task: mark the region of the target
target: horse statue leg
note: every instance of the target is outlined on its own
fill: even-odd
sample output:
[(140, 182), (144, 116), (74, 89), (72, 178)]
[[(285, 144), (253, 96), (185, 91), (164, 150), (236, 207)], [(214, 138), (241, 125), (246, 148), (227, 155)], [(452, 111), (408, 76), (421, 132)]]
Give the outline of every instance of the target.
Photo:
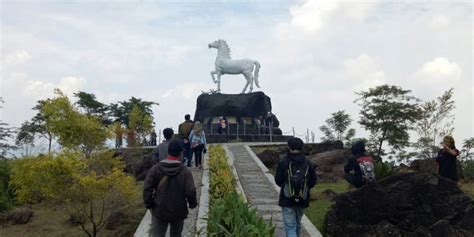
[(252, 73), (249, 73), (249, 77), (250, 87), (249, 93), (252, 93), (253, 91), (254, 77), (253, 78)]
[(241, 93), (244, 94), (246, 91), (251, 81), (250, 80), (249, 76), (245, 73), (243, 74), (247, 82), (246, 83), (246, 84)]
[(219, 71), (217, 71), (217, 92), (220, 93), (221, 91), (220, 87), (221, 77), (221, 72)]
[(214, 75), (218, 73), (215, 71), (211, 71), (210, 74), (214, 83), (218, 83), (217, 82), (215, 78)]

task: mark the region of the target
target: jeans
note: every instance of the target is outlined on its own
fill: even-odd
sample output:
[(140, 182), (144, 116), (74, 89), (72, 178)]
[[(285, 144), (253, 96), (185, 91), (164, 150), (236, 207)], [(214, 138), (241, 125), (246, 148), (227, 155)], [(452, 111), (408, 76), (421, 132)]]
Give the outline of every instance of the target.
[(205, 145), (201, 144), (199, 145), (194, 148), (192, 148), (192, 149), (194, 153), (195, 163), (196, 167), (198, 167), (202, 165), (202, 154), (204, 147), (204, 146)]
[(168, 224), (170, 227), (170, 237), (181, 237), (181, 235), (183, 228), (184, 221), (183, 219), (174, 221), (167, 221), (161, 220), (152, 215), (152, 223), (151, 228), (150, 237), (164, 237), (166, 236), (166, 232), (168, 228)]
[(183, 155), (187, 162), (187, 166), (190, 168), (193, 155), (193, 151), (191, 149), (191, 145), (189, 141), (187, 143), (183, 143)]
[(282, 214), (284, 225), (285, 232), (287, 237), (298, 237), (300, 236), (301, 226), (301, 220), (304, 213), (304, 208), (298, 207), (282, 207)]

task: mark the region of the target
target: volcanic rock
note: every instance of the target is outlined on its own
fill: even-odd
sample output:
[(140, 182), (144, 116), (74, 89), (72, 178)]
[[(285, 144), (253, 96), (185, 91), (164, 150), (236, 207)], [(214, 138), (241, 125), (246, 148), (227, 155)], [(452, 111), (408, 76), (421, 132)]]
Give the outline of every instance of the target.
[(328, 151), (316, 154), (308, 157), (312, 162), (318, 166), (316, 170), (319, 181), (324, 182), (336, 182), (343, 179), (344, 173), (344, 166), (349, 158), (351, 154), (349, 149), (340, 149), (338, 150)]
[(412, 172), (394, 175), (363, 187), (355, 191), (338, 195), (335, 203), (326, 215), (325, 228), (327, 236), (474, 236), (474, 201), (460, 190), (455, 182), (432, 174)]
[[(253, 92), (255, 93), (241, 94), (201, 94), (197, 99), (197, 105), (194, 120), (203, 122), (205, 118), (210, 117), (224, 116), (246, 117), (257, 118), (261, 116), (265, 117), (268, 111), (271, 111), (272, 107), (270, 98), (262, 92)], [(274, 120), (274, 127), (278, 127), (280, 123), (276, 124)]]

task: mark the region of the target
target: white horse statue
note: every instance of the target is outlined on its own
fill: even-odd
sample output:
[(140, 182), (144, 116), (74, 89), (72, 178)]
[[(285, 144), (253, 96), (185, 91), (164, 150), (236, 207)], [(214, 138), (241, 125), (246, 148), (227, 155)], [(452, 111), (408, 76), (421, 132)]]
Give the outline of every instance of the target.
[[(248, 59), (232, 60), (230, 54), (230, 50), (225, 40), (220, 39), (208, 45), (209, 48), (216, 48), (218, 51), (217, 56), (215, 62), (215, 71), (211, 71), (210, 73), (214, 83), (217, 83), (217, 92), (220, 92), (220, 81), (221, 75), (228, 74), (243, 74), (247, 82), (241, 93), (245, 93), (250, 84), (250, 88), (249, 92), (253, 92), (253, 81), (257, 87), (260, 88), (258, 80), (258, 76), (260, 65), (256, 60)], [(217, 74), (217, 81), (214, 76)], [(254, 64), (255, 66), (255, 72), (254, 69)]]

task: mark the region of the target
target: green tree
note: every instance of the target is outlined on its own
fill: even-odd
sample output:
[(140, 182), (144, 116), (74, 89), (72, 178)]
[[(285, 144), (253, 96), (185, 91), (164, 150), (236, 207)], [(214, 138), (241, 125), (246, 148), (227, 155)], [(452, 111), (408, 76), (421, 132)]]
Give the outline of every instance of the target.
[(78, 100), (75, 104), (79, 106), (88, 116), (94, 116), (100, 118), (101, 122), (105, 125), (108, 125), (112, 123), (108, 117), (107, 113), (108, 111), (108, 106), (102, 103), (97, 100), (95, 95), (91, 93), (89, 93), (78, 91), (80, 92), (74, 93), (75, 96)]
[(45, 119), (46, 125), (53, 134), (58, 137), (58, 143), (65, 147), (74, 149), (78, 148), (82, 150), (87, 157), (90, 157), (94, 150), (102, 147), (109, 134), (106, 127), (102, 125), (99, 119), (94, 116), (89, 116), (79, 113), (77, 109), (71, 104), (67, 96), (66, 96), (60, 91), (56, 89), (56, 98), (47, 100), (41, 107), (41, 112)]
[(103, 114), (107, 109), (105, 104), (102, 103), (97, 100), (95, 95), (91, 93), (89, 93), (78, 91), (80, 92), (74, 93), (74, 96), (78, 98), (78, 101), (74, 104), (77, 104), (80, 108), (84, 109), (85, 113), (88, 115), (94, 115), (99, 116)]
[[(15, 132), (13, 128), (9, 127), (9, 124), (4, 122), (0, 120), (0, 159), (5, 158), (10, 150), (17, 148), (9, 143), (9, 139), (13, 138)], [(1, 96), (0, 99), (0, 109), (4, 108), (3, 107), (2, 105), (4, 102)]]
[(27, 156), (30, 154), (30, 150), (35, 146), (34, 142), (35, 136), (35, 132), (31, 132), (34, 130), (33, 126), (35, 125), (28, 121), (25, 121), (18, 130), (15, 141), (15, 145), (23, 150), (23, 156)]
[(47, 125), (46, 123), (44, 114), (43, 114), (41, 109), (43, 105), (49, 101), (51, 100), (49, 99), (45, 100), (41, 100), (37, 101), (37, 105), (32, 109), (38, 111), (36, 115), (32, 118), (30, 124), (28, 124), (25, 128), (21, 128), (25, 132), (30, 133), (30, 135), (34, 138), (37, 136), (46, 139), (48, 142), (48, 153), (51, 153), (52, 144), (54, 137), (50, 129)]
[(80, 152), (63, 151), (59, 153), (43, 156), (22, 158), (13, 161), (11, 182), (14, 186), (18, 201), (25, 203), (33, 203), (43, 200), (51, 200), (63, 205), (68, 213), (82, 217), (84, 221), (81, 225), (83, 231), (89, 236), (96, 236), (108, 222), (114, 213), (128, 206), (134, 192), (138, 192), (134, 179), (123, 172), (124, 164), (121, 159), (114, 158), (110, 152), (95, 153), (90, 159), (84, 159)]
[(455, 103), (453, 99), (454, 89), (450, 89), (444, 92), (441, 96), (434, 100), (426, 102), (421, 105), (421, 114), (420, 118), (416, 123), (416, 130), (419, 137), (414, 146), (418, 150), (417, 155), (418, 158), (430, 158), (435, 157), (439, 148), (438, 144), (444, 136), (452, 134), (454, 130), (454, 116), (453, 111), (455, 107)]
[(382, 148), (385, 141), (395, 150), (400, 150), (409, 145), (409, 130), (413, 128), (414, 123), (419, 119), (420, 113), (418, 103), (418, 99), (410, 95), (411, 90), (405, 90), (396, 86), (383, 85), (373, 88), (371, 88), (367, 91), (355, 92), (358, 96), (355, 102), (362, 108), (360, 112), (360, 125), (371, 132), (371, 138), (377, 145), (374, 154), (379, 160), (384, 153)]
[(320, 139), (324, 141), (331, 140), (336, 140), (345, 141), (347, 145), (355, 135), (355, 129), (352, 128), (348, 129), (352, 121), (349, 114), (346, 114), (344, 110), (342, 110), (331, 114), (331, 117), (326, 120), (326, 125), (322, 125), (319, 129), (323, 132), (325, 136)]
[(472, 138), (465, 139), (463, 142), (463, 146), (462, 144), (463, 149), (461, 150), (462, 154), (463, 154), (461, 158), (465, 161), (470, 160), (472, 160), (474, 155), (471, 151), (474, 147), (474, 137), (470, 137)]
[(129, 120), (129, 128), (136, 133), (138, 143), (140, 143), (145, 140), (146, 136), (152, 131), (153, 127), (153, 119), (150, 115), (143, 112), (142, 111), (137, 105), (134, 105), (131, 112), (130, 111)]
[(153, 105), (160, 105), (156, 102), (144, 101), (138, 98), (132, 97), (127, 101), (123, 101), (116, 104), (112, 103), (109, 107), (109, 112), (111, 117), (125, 125), (129, 128), (130, 114), (131, 113), (134, 106), (137, 106), (140, 111), (145, 114), (152, 116), (153, 113), (152, 108)]
[(9, 143), (9, 139), (13, 138), (14, 134), (14, 129), (10, 127), (9, 128), (7, 123), (0, 122), (0, 158), (6, 158), (10, 150), (17, 148)]

